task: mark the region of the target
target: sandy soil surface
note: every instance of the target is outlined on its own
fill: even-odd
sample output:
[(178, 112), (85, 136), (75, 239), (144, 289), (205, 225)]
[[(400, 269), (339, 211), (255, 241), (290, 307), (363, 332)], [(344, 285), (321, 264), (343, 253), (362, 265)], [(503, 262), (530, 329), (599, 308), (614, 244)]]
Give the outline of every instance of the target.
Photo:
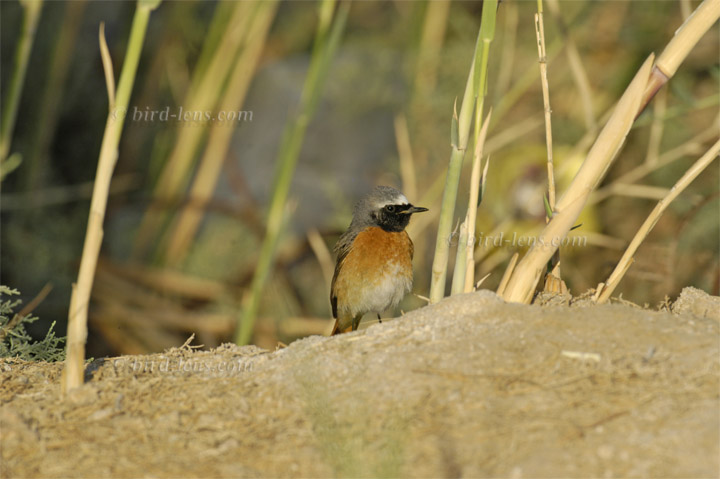
[(485, 291), (455, 297), (361, 331), (332, 338), (310, 336), (276, 352), (226, 345), (211, 352), (179, 348), (162, 354), (96, 360), (88, 366), (87, 384), (61, 399), (59, 384), (62, 365), (5, 360), (0, 362), (1, 477), (661, 477), (719, 477), (720, 300), (688, 288), (672, 308), (658, 312), (625, 305), (589, 306), (581, 301), (548, 301), (543, 307), (507, 304)]

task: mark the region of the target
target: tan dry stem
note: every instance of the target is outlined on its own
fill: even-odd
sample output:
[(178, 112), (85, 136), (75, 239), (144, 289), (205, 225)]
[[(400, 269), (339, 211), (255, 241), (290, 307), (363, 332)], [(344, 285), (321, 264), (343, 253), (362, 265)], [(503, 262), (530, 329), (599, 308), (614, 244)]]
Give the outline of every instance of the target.
[(605, 285), (597, 301), (600, 303), (607, 301), (630, 266), (634, 255), (640, 245), (648, 235), (658, 221), (660, 217), (670, 204), (681, 192), (685, 190), (694, 179), (715, 160), (720, 152), (720, 139), (677, 181), (666, 197), (659, 201), (636, 234), (613, 272), (605, 283)]
[(537, 242), (519, 263), (509, 281), (503, 296), (505, 300), (516, 302), (529, 302), (543, 268), (558, 248), (560, 242), (567, 234), (575, 223), (591, 192), (596, 188), (619, 151), (631, 127), (639, 107), (641, 98), (649, 78), (654, 56), (650, 54), (624, 93), (607, 123), (601, 132), (583, 164), (565, 194), (561, 197), (556, 206), (556, 213), (541, 233)]

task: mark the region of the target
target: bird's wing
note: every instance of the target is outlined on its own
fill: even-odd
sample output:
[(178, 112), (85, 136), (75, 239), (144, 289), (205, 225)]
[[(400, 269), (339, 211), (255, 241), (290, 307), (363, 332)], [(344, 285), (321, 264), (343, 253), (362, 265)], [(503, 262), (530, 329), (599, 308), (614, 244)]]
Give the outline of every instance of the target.
[(349, 252), (354, 239), (358, 234), (355, 232), (346, 231), (339, 239), (333, 250), (337, 255), (337, 260), (331, 284), (331, 292), (330, 296), (333, 318), (337, 318), (337, 297), (335, 285), (341, 266)]

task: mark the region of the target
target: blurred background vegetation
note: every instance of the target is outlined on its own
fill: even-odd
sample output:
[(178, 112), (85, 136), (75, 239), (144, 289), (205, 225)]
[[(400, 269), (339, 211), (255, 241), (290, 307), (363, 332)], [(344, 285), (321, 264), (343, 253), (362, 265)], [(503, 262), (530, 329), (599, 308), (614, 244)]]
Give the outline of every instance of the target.
[[(152, 15), (127, 116), (106, 215), (104, 240), (90, 307), (89, 356), (154, 352), (182, 344), (192, 331), (207, 348), (230, 340), (250, 289), (265, 232), (283, 134), (298, 114), (320, 24), (327, 19), (316, 1), (246, 2), (164, 1)], [(463, 93), (479, 26), (482, 2), (417, 1), (352, 2), (336, 49), (322, 75), (317, 108), (309, 118), (287, 201), (276, 257), (260, 302), (252, 342), (265, 347), (330, 330), (329, 284), (334, 264), (331, 247), (350, 221), (353, 203), (377, 183), (400, 187), (413, 203), (432, 210), (413, 219), (410, 232), (416, 244), (415, 293), (427, 297), (437, 217), (448, 158), (453, 101)], [(116, 78), (124, 58), (135, 2), (44, 2), (35, 33), (9, 153), (23, 161), (2, 181), (0, 283), (21, 290), (26, 303), (49, 282), (55, 287), (33, 313), (41, 318), (27, 329), (42, 338), (54, 320), (59, 334), (64, 334), (72, 282), (76, 279), (108, 101), (98, 42), (98, 24), (103, 23)], [(562, 248), (563, 276), (573, 294), (580, 294), (607, 278), (629, 240), (660, 197), (718, 136), (720, 37), (716, 26), (706, 35), (674, 77), (637, 122), (621, 154), (573, 234), (587, 238), (586, 246)], [(606, 114), (649, 53), (661, 51), (698, 1), (644, 2), (548, 1), (545, 22), (558, 195), (572, 178)], [(499, 5), (496, 36), (491, 48), (486, 106), (494, 108), (486, 149), (491, 158), (487, 190), (478, 214), (478, 238), (532, 236), (544, 224), (545, 142), (542, 99), (534, 25), (535, 2), (507, 0)], [(720, 271), (720, 216), (719, 173), (717, 161), (670, 207), (642, 248), (617, 293), (633, 302), (655, 304), (691, 285), (718, 295)], [(0, 2), (1, 99), (6, 103), (27, 8), (14, 0)], [(479, 243), (477, 279), (491, 273), (481, 287), (495, 289), (515, 246)], [(243, 111), (240, 121), (179, 121), (159, 113), (176, 114), (183, 111)], [(425, 303), (412, 295), (401, 306), (406, 312)], [(468, 180), (462, 180), (458, 205), (466, 204)]]

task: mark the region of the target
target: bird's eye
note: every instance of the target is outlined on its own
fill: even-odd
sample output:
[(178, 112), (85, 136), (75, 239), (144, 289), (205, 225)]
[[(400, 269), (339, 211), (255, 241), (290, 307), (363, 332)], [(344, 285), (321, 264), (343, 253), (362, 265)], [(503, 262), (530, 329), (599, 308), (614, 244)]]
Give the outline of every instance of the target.
[(393, 205), (386, 205), (385, 208), (386, 212), (391, 213), (395, 212), (395, 206)]

